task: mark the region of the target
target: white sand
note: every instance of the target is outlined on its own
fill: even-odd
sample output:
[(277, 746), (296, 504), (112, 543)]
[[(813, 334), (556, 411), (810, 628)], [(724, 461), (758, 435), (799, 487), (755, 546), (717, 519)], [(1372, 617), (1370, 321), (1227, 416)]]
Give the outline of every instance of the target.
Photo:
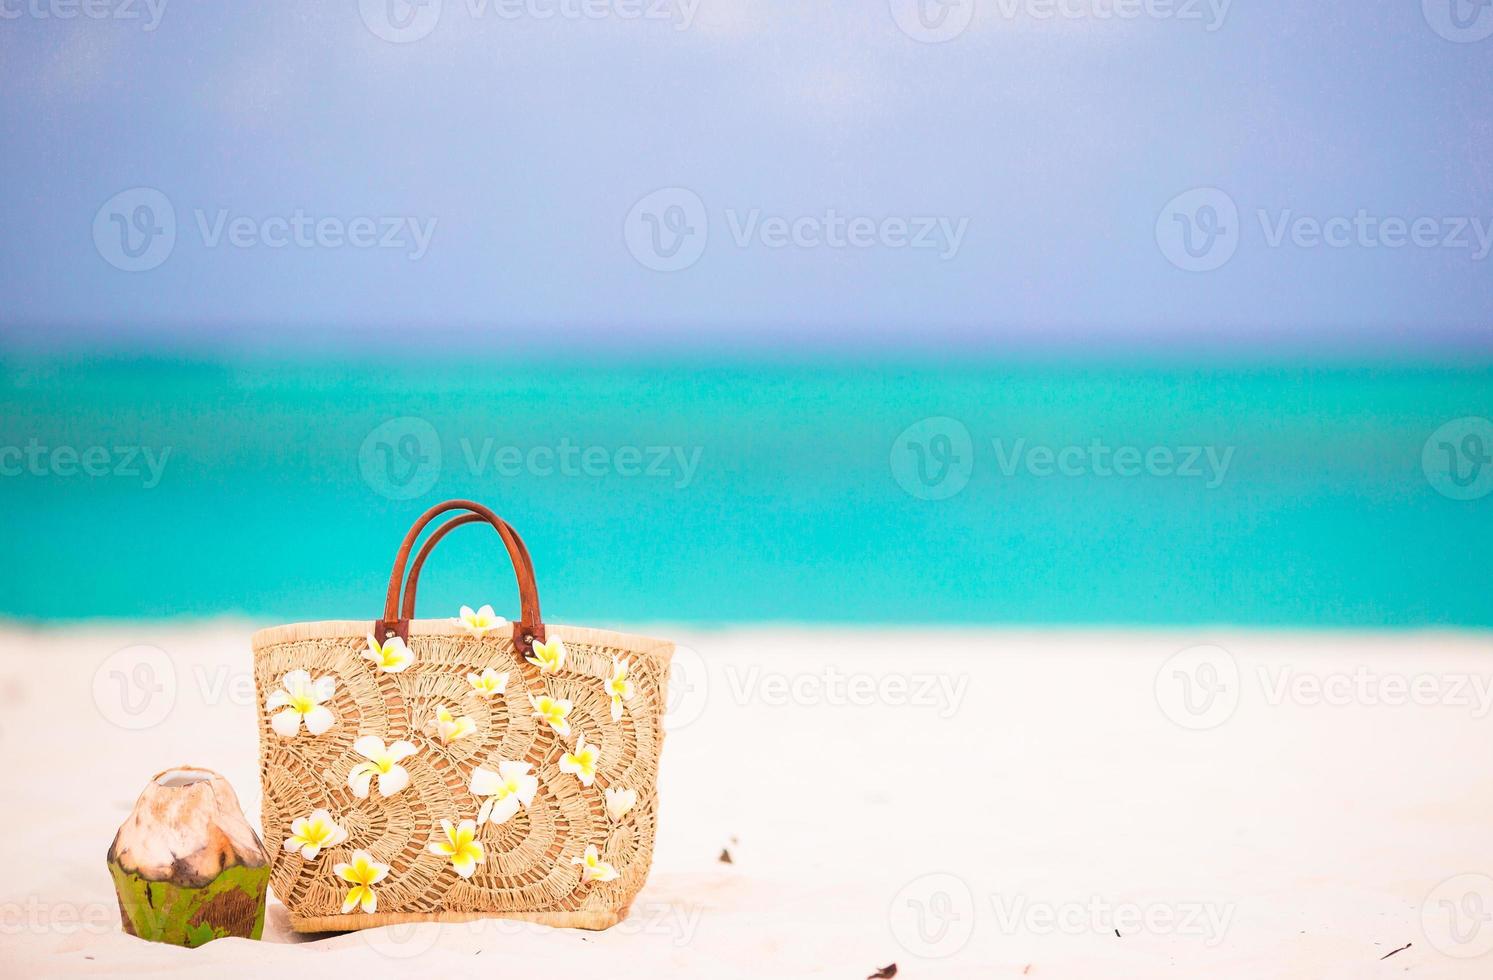
[[(39, 630), (8, 623), (0, 633), (0, 816), (0, 972), (7, 976), (452, 976), (858, 978), (895, 961), (902, 977), (1145, 977), (1336, 978), (1493, 976), (1492, 944), (1493, 875), (1493, 722), (1466, 683), (1493, 684), (1493, 642), (1486, 635), (750, 630), (698, 634), (648, 627), (695, 649), (679, 658), (686, 681), (663, 757), (661, 832), (652, 875), (628, 922), (602, 935), (494, 922), (337, 935), (308, 941), (290, 934), (273, 899), (264, 943), (223, 939), (196, 951), (151, 944), (122, 935), (104, 857), (114, 831), (153, 772), (187, 762), (227, 774), (256, 825), (260, 814), (247, 623)], [(1228, 648), (1191, 675), (1236, 663), (1241, 677), (1204, 715), (1183, 712), (1172, 653), (1201, 642)], [(146, 682), (150, 654), (115, 652), (136, 643), (160, 647), (173, 679), (138, 716), (126, 712), (116, 670)], [(1342, 704), (1319, 703), (1308, 685), (1327, 676), (1368, 684)], [(1393, 704), (1396, 678), (1415, 679), (1425, 705)], [(1270, 688), (1284, 668), (1308, 686), (1281, 701)]]

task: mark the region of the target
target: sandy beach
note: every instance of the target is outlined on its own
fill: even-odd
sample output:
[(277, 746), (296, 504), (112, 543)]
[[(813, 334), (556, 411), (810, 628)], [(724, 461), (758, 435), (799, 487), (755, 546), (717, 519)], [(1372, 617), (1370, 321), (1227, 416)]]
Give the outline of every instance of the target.
[(1487, 977), (1493, 945), (1493, 860), (1487, 844), (1493, 789), (1483, 764), (1493, 703), (1493, 639), (1477, 633), (1355, 633), (873, 630), (762, 628), (703, 632), (642, 623), (637, 629), (681, 644), (662, 766), (660, 832), (652, 874), (628, 921), (602, 934), (494, 921), (306, 937), (294, 935), (272, 897), (263, 943), (226, 938), (189, 951), (124, 936), (103, 855), (146, 780), (167, 767), (192, 763), (225, 773), (258, 825), (255, 714), (248, 641), (256, 622), (38, 628), (12, 622), (0, 634), (0, 738), (6, 778), (0, 858), (0, 970), (7, 976), (449, 975), (862, 977), (895, 962), (899, 977), (1220, 977), (1261, 978)]

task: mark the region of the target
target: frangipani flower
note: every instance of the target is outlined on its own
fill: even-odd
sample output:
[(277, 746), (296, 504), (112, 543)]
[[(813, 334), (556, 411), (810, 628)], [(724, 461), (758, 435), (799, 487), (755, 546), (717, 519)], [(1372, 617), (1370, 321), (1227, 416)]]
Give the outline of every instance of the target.
[(496, 615), (491, 605), (485, 605), (475, 612), (468, 606), (462, 606), (457, 620), (458, 624), (464, 627), (471, 635), (480, 638), (507, 625), (508, 621), (503, 617)]
[(367, 850), (354, 850), (350, 862), (334, 864), (333, 871), (353, 886), (347, 893), (341, 909), (342, 913), (347, 913), (360, 906), (363, 912), (372, 913), (378, 908), (373, 886), (387, 876), (390, 869), (389, 865), (377, 862)]
[(483, 697), (491, 697), (504, 694), (509, 677), (509, 672), (498, 673), (494, 668), (488, 667), (480, 673), (468, 673), (467, 679), (475, 693)]
[(317, 857), (322, 848), (335, 846), (345, 841), (348, 836), (347, 831), (336, 823), (326, 809), (317, 809), (308, 816), (297, 818), (291, 823), (291, 836), (284, 841), (284, 849), (288, 851), (299, 850), (304, 859), (311, 860)]
[(530, 695), (531, 706), (533, 707), (532, 717), (540, 718), (547, 722), (559, 736), (568, 737), (570, 733), (570, 725), (567, 719), (573, 707), (572, 701), (565, 699), (555, 699), (547, 695), (536, 696)]
[(409, 773), (399, 762), (415, 754), (418, 750), (417, 746), (407, 741), (399, 740), (386, 747), (382, 739), (373, 735), (364, 735), (353, 744), (354, 751), (370, 760), (351, 767), (348, 778), (348, 786), (358, 798), (368, 798), (372, 778), (377, 775), (380, 795), (388, 798), (406, 787), (410, 781)]
[(478, 827), (484, 823), (503, 824), (516, 814), (521, 805), (526, 808), (530, 806), (538, 788), (538, 780), (536, 776), (529, 774), (530, 765), (521, 762), (499, 761), (497, 773), (480, 767), (473, 771), (469, 789), (476, 796), (487, 797), (480, 809), (476, 819)]
[(593, 784), (600, 752), (599, 747), (587, 744), (583, 735), (579, 735), (575, 752), (565, 754), (558, 765), (562, 772), (575, 774), (584, 786), (589, 787)]
[(619, 660), (614, 656), (612, 660), (612, 673), (605, 685), (611, 704), (611, 716), (613, 721), (620, 721), (623, 710), (623, 701), (632, 699), (634, 692), (634, 687), (628, 676), (629, 668), (629, 661), (625, 659)]
[(371, 632), (367, 637), (368, 649), (363, 653), (363, 657), (373, 662), (384, 672), (393, 673), (403, 672), (413, 661), (413, 655), (404, 641), (398, 635), (391, 635), (381, 644)]
[(583, 857), (572, 858), (572, 865), (579, 865), (583, 867), (582, 876), (584, 881), (607, 882), (616, 879), (619, 875), (614, 867), (601, 859), (597, 846), (593, 844), (587, 846)]
[(476, 724), (470, 716), (454, 717), (446, 705), (437, 706), (436, 717), (426, 722), (424, 728), (426, 734), (440, 739), (442, 743), (448, 745), (460, 738), (470, 735), (476, 731)]
[(536, 641), (532, 643), (532, 653), (524, 659), (540, 669), (541, 673), (558, 673), (567, 658), (568, 652), (563, 640), (557, 637), (546, 642)]
[(615, 788), (607, 788), (604, 792), (606, 807), (609, 818), (615, 822), (621, 820), (635, 806), (637, 799), (637, 792), (631, 789)]
[(292, 737), (297, 734), (303, 721), (308, 732), (314, 736), (323, 734), (335, 724), (336, 718), (322, 703), (331, 699), (335, 692), (336, 682), (333, 676), (324, 676), (313, 681), (307, 671), (297, 670), (286, 673), (282, 681), (283, 689), (272, 692), (267, 699), (266, 708), (273, 713), (271, 724), (274, 731), (282, 737)]
[(482, 844), (476, 841), (476, 824), (471, 820), (464, 820), (454, 827), (450, 820), (442, 819), (440, 823), (446, 839), (433, 841), (428, 848), (430, 853), (450, 858), (457, 874), (463, 878), (471, 878), (477, 864), (486, 862)]

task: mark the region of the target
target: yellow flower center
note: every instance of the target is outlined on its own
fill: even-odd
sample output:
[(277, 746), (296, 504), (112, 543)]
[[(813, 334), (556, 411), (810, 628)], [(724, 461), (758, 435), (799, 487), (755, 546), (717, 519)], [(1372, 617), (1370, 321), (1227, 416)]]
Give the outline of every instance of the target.
[(318, 846), (326, 843), (333, 836), (330, 827), (320, 822), (314, 822), (305, 826), (301, 838), (305, 843)]
[(312, 694), (307, 691), (291, 692), (289, 706), (298, 713), (304, 715), (310, 713), (316, 706), (316, 702)]

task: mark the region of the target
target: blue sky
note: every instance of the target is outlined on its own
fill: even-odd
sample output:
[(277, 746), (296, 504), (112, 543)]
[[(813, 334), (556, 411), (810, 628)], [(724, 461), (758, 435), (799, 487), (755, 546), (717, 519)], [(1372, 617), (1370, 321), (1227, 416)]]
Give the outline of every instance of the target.
[[(1112, 16), (1117, 0), (958, 0), (944, 10), (911, 1), (799, 4), (717, 0), (430, 0), (424, 9), (378, 2), (215, 4), (90, 0), (100, 18), (70, 17), (69, 0), (0, 0), (4, 177), (0, 185), (0, 328), (19, 344), (310, 348), (392, 337), (415, 350), (456, 337), (507, 347), (1018, 349), (1287, 349), (1353, 355), (1372, 348), (1418, 354), (1488, 352), (1493, 297), (1493, 69), (1493, 9), (1461, 0), (1363, 0), (1349, 4), (1118, 0), (1134, 17)], [(919, 34), (918, 23), (964, 28), (941, 44)]]

